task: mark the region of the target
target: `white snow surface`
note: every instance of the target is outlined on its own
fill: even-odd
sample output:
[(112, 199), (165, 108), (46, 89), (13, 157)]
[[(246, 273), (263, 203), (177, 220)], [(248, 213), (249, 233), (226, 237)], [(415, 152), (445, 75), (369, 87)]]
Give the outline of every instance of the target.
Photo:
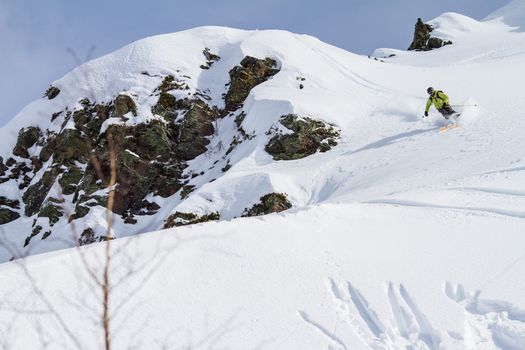
[[(209, 87), (213, 102), (219, 106), (229, 70), (246, 55), (278, 59), (282, 70), (272, 79), (254, 89), (246, 102), (244, 128), (257, 136), (231, 153), (231, 170), (196, 178), (198, 189), (185, 201), (169, 198), (160, 203), (167, 215), (174, 210), (204, 213), (219, 211), (224, 221), (148, 233), (111, 241), (114, 257), (111, 267), (114, 348), (121, 349), (366, 349), (525, 349), (525, 123), (521, 76), (525, 71), (525, 34), (518, 29), (525, 20), (525, 1), (519, 0), (480, 21), (449, 12), (431, 22), (442, 37), (450, 38), (454, 44), (428, 53), (381, 49), (374, 56), (394, 51), (397, 55), (382, 62), (334, 48), (312, 37), (280, 31), (244, 31), (210, 26), (141, 40), (114, 53), (85, 64), (55, 83), (63, 91), (54, 101), (40, 100), (28, 106), (1, 131), (5, 153), (13, 146), (19, 128), (30, 124), (48, 127), (48, 114), (74, 104), (82, 94), (99, 101), (111, 100), (119, 91), (142, 97), (160, 82), (139, 73), (164, 74), (187, 71), (191, 88)], [(78, 249), (59, 250), (0, 265), (0, 343), (11, 349), (48, 349), (103, 348), (100, 321), (100, 294), (83, 266), (81, 255), (100, 274), (105, 242)], [(292, 112), (334, 123), (341, 131), (341, 141), (333, 150), (294, 161), (274, 161), (264, 150), (267, 130), (284, 114)], [(422, 119), (428, 85), (446, 91), (453, 105), (474, 105), (478, 107), (454, 107), (461, 112), (458, 128), (439, 133), (446, 121), (433, 109), (429, 118)], [(294, 206), (290, 211), (257, 218), (237, 218), (252, 198), (274, 191), (287, 193)], [(211, 150), (227, 145), (235, 128), (232, 119), (221, 120)], [(161, 228), (162, 222), (140, 222), (131, 230), (116, 220), (117, 237)], [(199, 70), (204, 46), (223, 57), (209, 71)], [(189, 163), (193, 171), (207, 170), (212, 151)], [(51, 251), (68, 245), (58, 240), (36, 246), (34, 253)], [(15, 242), (16, 227), (7, 225), (2, 234)], [(103, 226), (105, 212), (101, 211), (89, 219)], [(144, 118), (155, 118), (146, 107), (138, 113)], [(17, 196), (17, 189), (0, 188), (1, 192)], [(306, 78), (300, 91), (297, 76)]]

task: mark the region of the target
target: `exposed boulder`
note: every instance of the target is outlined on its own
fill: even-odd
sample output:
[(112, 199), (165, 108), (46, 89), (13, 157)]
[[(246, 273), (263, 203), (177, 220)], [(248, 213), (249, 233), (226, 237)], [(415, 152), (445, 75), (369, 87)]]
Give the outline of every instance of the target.
[(163, 165), (159, 164), (160, 169), (159, 170), (158, 175), (154, 180), (151, 188), (154, 195), (158, 195), (162, 197), (166, 198), (176, 193), (182, 188), (183, 184), (181, 181), (182, 173), (186, 165), (182, 163), (175, 162), (175, 163)]
[(53, 134), (48, 137), (44, 143), (39, 155), (39, 160), (42, 162), (46, 162), (50, 159), (53, 154), (55, 146), (56, 146), (57, 138), (55, 134)]
[(127, 155), (125, 151), (123, 157), (129, 159), (125, 160), (119, 159), (120, 166), (117, 179), (118, 183), (115, 192), (115, 196), (113, 212), (122, 215), (129, 210), (136, 209), (140, 204), (145, 196), (151, 191), (151, 187), (158, 173), (158, 169), (149, 165), (149, 162), (141, 160), (135, 157)]
[[(84, 99), (79, 102), (85, 107), (82, 109), (74, 111), (72, 116), (75, 124), (75, 128), (81, 131), (90, 137), (94, 142), (98, 138), (102, 124), (106, 120), (113, 114), (115, 113), (115, 104), (91, 104), (88, 99)], [(126, 108), (126, 101), (123, 100), (121, 108)], [(68, 113), (65, 115), (69, 115), (69, 111)]]
[(112, 238), (114, 237), (102, 236), (96, 236), (95, 233), (92, 228), (86, 228), (82, 233), (78, 239), (77, 244), (80, 246), (82, 246), (98, 242), (101, 242), (114, 239)]
[[(64, 129), (56, 138), (53, 144), (48, 149), (53, 152), (54, 161), (61, 164), (65, 164), (70, 161), (78, 161), (85, 164), (89, 158), (89, 154), (91, 150), (91, 145), (89, 139), (78, 130), (74, 129)], [(40, 159), (44, 161), (42, 153), (46, 148), (45, 146), (40, 155)]]
[(200, 66), (201, 69), (205, 69), (206, 70), (211, 68), (211, 67), (215, 62), (220, 60), (220, 56), (216, 54), (211, 53), (211, 51), (209, 48), (205, 48), (203, 51), (203, 55), (205, 56), (206, 60), (206, 64)]
[(32, 147), (39, 139), (41, 135), (40, 129), (37, 127), (29, 127), (25, 128), (22, 128), (19, 132), (16, 145), (12, 151), (14, 155), (24, 158), (29, 158), (28, 149)]
[(95, 233), (94, 232), (91, 228), (88, 228), (84, 230), (78, 239), (78, 245), (81, 246), (87, 245), (90, 244), (97, 242), (97, 237), (95, 237)]
[(435, 37), (431, 37), (428, 41), (427, 45), (427, 49), (430, 50), (440, 48), (446, 45), (452, 44), (452, 42), (450, 41), (446, 41), (442, 39)]
[(161, 83), (154, 91), (155, 92), (159, 91), (160, 92), (166, 92), (174, 90), (188, 90), (189, 88), (185, 82), (181, 80), (176, 79), (173, 75), (167, 75), (163, 80)]
[(439, 48), (446, 45), (452, 44), (452, 41), (445, 41), (436, 37), (431, 37), (431, 33), (434, 28), (429, 24), (424, 23), (419, 17), (418, 19), (415, 28), (413, 41), (407, 50), (428, 51), (434, 49)]
[(25, 216), (31, 216), (39, 212), (41, 206), (49, 191), (53, 185), (55, 181), (59, 171), (53, 168), (53, 169), (46, 171), (38, 182), (31, 186), (27, 189), (23, 196), (23, 201), (25, 204)]
[(211, 108), (204, 101), (197, 100), (188, 111), (185, 116), (183, 121), (178, 125), (179, 135), (177, 142), (176, 151), (179, 157), (184, 160), (190, 160), (205, 152), (210, 141), (207, 137), (213, 135), (215, 130), (213, 123), (219, 116), (219, 112), (216, 110)]
[(270, 58), (260, 59), (249, 56), (247, 56), (240, 62), (240, 66), (236, 66), (229, 72), (230, 78), (230, 84), (229, 89), (225, 97), (225, 108), (226, 112), (230, 112), (239, 108), (248, 96), (251, 90), (256, 86), (266, 81), (279, 72), (279, 69), (276, 61)]
[(115, 112), (116, 116), (121, 117), (125, 115), (130, 112), (135, 116), (137, 116), (137, 109), (135, 103), (131, 97), (127, 95), (121, 94), (116, 98), (114, 103), (115, 105)]
[(43, 227), (39, 225), (35, 227), (34, 227), (30, 235), (25, 239), (24, 246), (25, 247), (29, 244), (32, 238), (36, 236), (41, 232), (43, 228)]
[(55, 204), (58, 201), (52, 201), (51, 199), (47, 201), (47, 202), (42, 208), (39, 213), (37, 217), (48, 217), (50, 226), (52, 226), (60, 220), (60, 219), (63, 215), (62, 209), (59, 205)]
[(300, 159), (315, 153), (318, 151), (325, 152), (329, 150), (337, 144), (336, 140), (339, 136), (339, 132), (332, 126), (321, 121), (308, 118), (301, 118), (295, 114), (292, 114), (281, 117), (280, 123), (292, 132), (288, 134), (278, 133), (271, 138), (265, 149), (276, 160), (289, 160)]
[(137, 138), (135, 147), (130, 148), (142, 157), (145, 156), (150, 159), (168, 160), (172, 146), (172, 142), (169, 136), (169, 132), (164, 124), (156, 120), (154, 120), (147, 124), (140, 124), (133, 129), (132, 136)]
[(59, 180), (59, 184), (60, 184), (62, 188), (62, 194), (67, 195), (73, 194), (76, 190), (78, 185), (82, 178), (84, 174), (82, 170), (77, 167), (73, 165), (68, 168), (67, 172), (63, 174)]
[(20, 202), (17, 200), (12, 200), (7, 198), (3, 196), (0, 196), (0, 206), (6, 206), (15, 209), (20, 209)]
[(152, 109), (152, 113), (162, 116), (166, 121), (170, 122), (175, 120), (178, 115), (177, 111), (178, 107), (176, 98), (172, 95), (166, 92), (160, 92), (159, 99), (156, 105)]
[(0, 208), (0, 225), (8, 223), (17, 219), (21, 216), (20, 215), (19, 213), (7, 208)]
[(0, 176), (4, 176), (5, 175), (5, 171), (8, 170), (8, 167), (4, 164), (3, 159), (0, 155)]
[(187, 110), (192, 106), (193, 101), (187, 98), (177, 100), (176, 97), (169, 93), (169, 91), (176, 90), (185, 90), (189, 89), (185, 82), (176, 80), (173, 75), (169, 75), (164, 78), (162, 82), (155, 90), (160, 92), (158, 101), (152, 109), (152, 113), (163, 117), (166, 121), (171, 122), (175, 121), (175, 120), (179, 114), (179, 110)]
[(244, 211), (242, 217), (248, 217), (264, 215), (272, 213), (281, 212), (286, 210), (292, 207), (292, 203), (288, 200), (286, 195), (281, 193), (271, 193), (265, 195), (260, 198), (260, 203), (256, 204), (251, 208)]
[(164, 228), (170, 228), (174, 227), (183, 226), (211, 221), (215, 221), (220, 220), (220, 216), (218, 212), (211, 213), (200, 216), (193, 213), (175, 212), (174, 214), (170, 215), (167, 219), (165, 223)]
[(44, 94), (44, 97), (46, 97), (50, 100), (55, 99), (53, 98), (57, 97), (60, 92), (60, 89), (56, 88), (58, 87), (50, 86), (46, 91)]
[(184, 185), (182, 188), (180, 195), (181, 199), (185, 199), (195, 190), (195, 186), (193, 185)]

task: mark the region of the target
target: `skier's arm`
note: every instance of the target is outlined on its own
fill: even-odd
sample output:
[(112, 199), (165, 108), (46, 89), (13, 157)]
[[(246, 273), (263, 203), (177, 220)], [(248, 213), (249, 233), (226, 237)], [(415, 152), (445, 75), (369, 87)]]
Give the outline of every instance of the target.
[(432, 104), (432, 102), (431, 98), (429, 98), (426, 104), (425, 113), (429, 113), (428, 112)]

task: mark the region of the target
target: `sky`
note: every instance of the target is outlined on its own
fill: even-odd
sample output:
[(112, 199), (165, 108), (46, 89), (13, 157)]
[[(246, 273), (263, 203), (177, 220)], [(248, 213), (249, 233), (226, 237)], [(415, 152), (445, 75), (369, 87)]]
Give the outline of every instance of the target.
[(190, 0), (45, 0), (0, 0), (0, 126), (10, 120), (27, 104), (40, 97), (51, 82), (58, 79), (88, 58), (94, 58), (111, 52), (133, 41), (152, 35), (174, 32), (204, 25), (217, 25), (245, 29), (281, 29), (314, 36), (323, 41), (359, 54), (371, 54), (375, 48), (384, 47), (406, 49), (410, 44), (416, 19), (430, 20), (445, 12), (457, 12), (480, 20), (511, 0)]

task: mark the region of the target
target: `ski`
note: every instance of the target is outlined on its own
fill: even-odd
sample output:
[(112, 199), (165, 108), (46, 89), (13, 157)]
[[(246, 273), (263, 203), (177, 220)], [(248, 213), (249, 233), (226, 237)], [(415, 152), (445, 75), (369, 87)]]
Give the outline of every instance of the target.
[(459, 127), (460, 126), (456, 123), (453, 123), (442, 127), (440, 127), (439, 131), (440, 133), (443, 132)]

